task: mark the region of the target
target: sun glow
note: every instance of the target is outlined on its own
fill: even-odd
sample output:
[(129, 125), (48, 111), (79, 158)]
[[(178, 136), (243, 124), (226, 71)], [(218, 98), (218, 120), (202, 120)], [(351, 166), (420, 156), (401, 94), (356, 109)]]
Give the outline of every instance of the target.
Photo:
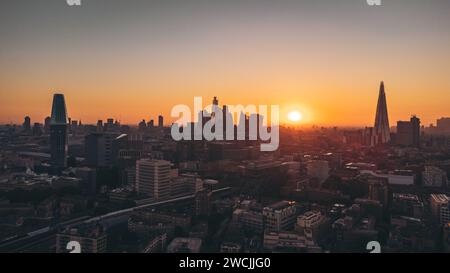
[(297, 122), (301, 121), (303, 117), (301, 113), (297, 111), (292, 111), (288, 113), (288, 117), (289, 121), (293, 122)]

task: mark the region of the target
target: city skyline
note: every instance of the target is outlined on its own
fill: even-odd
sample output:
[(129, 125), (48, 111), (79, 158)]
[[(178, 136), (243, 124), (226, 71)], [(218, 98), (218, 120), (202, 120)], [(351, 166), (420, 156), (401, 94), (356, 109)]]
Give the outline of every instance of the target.
[(161, 113), (170, 124), (170, 109), (177, 104), (189, 104), (194, 96), (217, 97), (228, 104), (280, 105), (281, 116), (285, 121), (288, 111), (297, 110), (303, 115), (302, 125), (334, 126), (373, 126), (378, 82), (385, 80), (389, 106), (389, 119), (394, 122), (417, 115), (426, 126), (442, 117), (449, 116), (448, 108), (450, 81), (448, 74), (450, 35), (448, 14), (450, 10), (449, 1), (434, 0), (432, 6), (419, 1), (401, 1), (384, 1), (383, 7), (371, 7), (360, 1), (288, 1), (275, 4), (265, 1), (227, 1), (216, 3), (190, 0), (190, 4), (174, 1), (169, 3), (140, 1), (88, 1), (79, 7), (68, 7), (62, 0), (39, 3), (8, 2), (1, 11), (0, 31), (5, 37), (0, 54), (0, 91), (2, 99), (0, 103), (0, 124), (21, 124), (25, 116), (31, 117), (32, 122), (41, 122), (48, 116), (52, 93), (61, 92), (66, 96), (69, 117), (94, 125), (98, 119), (115, 118), (123, 124), (136, 124), (143, 119), (156, 119)]
[[(380, 137), (387, 138), (388, 139), (379, 141), (385, 142), (389, 140), (389, 132), (390, 128), (395, 128), (394, 124), (390, 125), (384, 85), (384, 81), (381, 80), (378, 98), (374, 114), (375, 118), (375, 123), (362, 125), (341, 125), (341, 127), (348, 128), (363, 128), (361, 127), (369, 128), (374, 127)], [(279, 126), (283, 126), (303, 128), (308, 125), (314, 126), (320, 126), (320, 124), (306, 123), (304, 121), (307, 114), (301, 107), (290, 105), (281, 110)], [(139, 127), (141, 123), (145, 121), (148, 124), (160, 126), (162, 125), (164, 116), (160, 114), (156, 114), (156, 116), (148, 116), (148, 119), (145, 117), (133, 123), (122, 123), (121, 120), (111, 116), (100, 118), (94, 121), (90, 122), (83, 121), (80, 119), (73, 118), (65, 112), (66, 123), (70, 126), (70, 120), (80, 123), (94, 125), (101, 121), (105, 122), (110, 119), (121, 124), (135, 127)], [(23, 117), (21, 122), (14, 123), (10, 122), (9, 124), (13, 124), (20, 125), (22, 121), (22, 126), (30, 126), (31, 123), (46, 124), (46, 120), (51, 118), (54, 115), (53, 112), (55, 108), (55, 99), (53, 98), (51, 115), (46, 116), (42, 122), (34, 120), (28, 115)], [(171, 126), (176, 123), (177, 117), (169, 117), (169, 123), (163, 124), (166, 126)], [(436, 119), (429, 124), (424, 124), (424, 126), (436, 126), (440, 119), (446, 118), (443, 116)], [(232, 117), (235, 125), (239, 124), (239, 115)], [(198, 121), (197, 116), (200, 112), (198, 113), (193, 113), (192, 117), (194, 121)], [(201, 107), (205, 107), (206, 111), (208, 105), (211, 106), (212, 104), (206, 103)], [(64, 94), (55, 93), (53, 96), (60, 96), (64, 97)], [(216, 95), (213, 98), (213, 104), (218, 101)], [(298, 115), (297, 119), (292, 120), (292, 115), (296, 116)], [(411, 114), (407, 117), (415, 117), (415, 114)], [(330, 124), (331, 127), (337, 124)], [(224, 106), (228, 106), (225, 102)], [(401, 119), (396, 120), (400, 121)]]

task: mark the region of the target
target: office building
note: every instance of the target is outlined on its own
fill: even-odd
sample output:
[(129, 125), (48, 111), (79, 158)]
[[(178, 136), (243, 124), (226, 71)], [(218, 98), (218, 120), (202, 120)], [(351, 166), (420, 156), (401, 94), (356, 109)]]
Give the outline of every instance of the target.
[(296, 230), (305, 236), (308, 240), (317, 241), (321, 236), (324, 232), (324, 225), (326, 218), (318, 211), (309, 211), (297, 217), (297, 221), (295, 227)]
[(431, 194), (430, 199), (431, 212), (435, 219), (441, 224), (446, 224), (450, 222), (450, 199), (447, 195), (443, 194)]
[(86, 162), (89, 166), (102, 167), (111, 166), (113, 162), (113, 142), (117, 135), (110, 133), (93, 133), (85, 136), (85, 146)]
[(54, 94), (53, 100), (51, 117), (50, 124), (50, 141), (51, 163), (54, 166), (52, 167), (63, 168), (67, 166), (68, 141), (67, 126), (67, 116), (65, 100), (63, 94)]
[(299, 234), (296, 232), (281, 231), (283, 232), (266, 231), (264, 234), (263, 245), (264, 249), (269, 250), (273, 252), (293, 252), (291, 251), (300, 252), (307, 252), (318, 253), (322, 252), (321, 248), (315, 245), (314, 241), (310, 240), (303, 235)]
[(159, 128), (163, 128), (164, 124), (164, 120), (162, 119), (164, 119), (162, 115), (159, 115), (158, 118), (158, 126)]
[(82, 194), (85, 195), (93, 195), (96, 193), (97, 181), (97, 174), (96, 169), (92, 168), (84, 167), (80, 167), (82, 168), (77, 168), (75, 173), (76, 177), (80, 179), (80, 189)]
[(206, 188), (195, 193), (193, 208), (193, 214), (196, 216), (209, 216), (211, 211), (212, 203), (212, 192)]
[(296, 203), (292, 201), (281, 201), (276, 203), (269, 206), (263, 208), (263, 214), (265, 226), (265, 230), (276, 231), (289, 230), (293, 229), (296, 219)]
[(447, 173), (439, 168), (434, 166), (425, 166), (424, 170), (422, 173), (422, 181), (424, 186), (429, 187), (439, 187), (446, 186), (447, 184)]
[(24, 119), (24, 121), (22, 125), (23, 129), (24, 132), (29, 133), (31, 132), (31, 118), (28, 116), (27, 115)]
[(44, 129), (45, 133), (49, 133), (50, 131), (50, 129), (51, 117), (47, 116), (44, 120)]
[(387, 178), (388, 180), (389, 185), (400, 185), (405, 186), (410, 185), (414, 185), (416, 177), (414, 173), (410, 170), (395, 170), (391, 172), (387, 173), (383, 173), (375, 172), (371, 170), (360, 170), (361, 175), (362, 174), (366, 174), (370, 175), (375, 178)]
[(94, 223), (84, 224), (74, 227), (69, 227), (64, 230), (56, 235), (56, 253), (67, 253), (71, 250), (67, 250), (67, 244), (71, 241), (75, 241), (79, 243), (81, 247), (81, 253), (105, 253), (107, 249), (107, 236), (105, 231), (103, 227), (99, 224)]
[(99, 133), (103, 132), (104, 128), (103, 127), (103, 120), (98, 120), (97, 123), (96, 131)]
[(450, 223), (446, 223), (448, 224), (444, 225), (443, 234), (443, 244), (444, 250), (446, 253), (450, 253)]
[(262, 233), (264, 230), (264, 217), (260, 209), (259, 211), (258, 211), (250, 209), (246, 209), (238, 208), (233, 213), (233, 220), (241, 225), (245, 230), (256, 233)]
[(397, 123), (396, 145), (419, 147), (420, 145), (420, 120), (416, 116), (412, 116), (410, 120), (411, 121), (398, 121)]
[(143, 194), (148, 196), (156, 200), (166, 199), (170, 197), (170, 161), (147, 159), (141, 159), (136, 161), (136, 190), (139, 194)]
[(36, 122), (36, 124), (35, 122), (32, 128), (32, 133), (34, 136), (38, 136), (42, 135), (43, 131), (42, 129), (42, 125), (41, 124)]
[(389, 179), (386, 177), (378, 177), (370, 175), (366, 176), (369, 188), (368, 199), (371, 200), (379, 201), (382, 205), (386, 207), (388, 205), (389, 199)]
[(436, 123), (437, 125), (437, 129), (439, 133), (448, 135), (449, 133), (450, 135), (450, 117), (443, 117), (439, 119), (438, 119)]
[(393, 193), (392, 200), (391, 211), (393, 215), (398, 215), (416, 218), (421, 219), (424, 213), (424, 205), (418, 196), (414, 194), (402, 193)]

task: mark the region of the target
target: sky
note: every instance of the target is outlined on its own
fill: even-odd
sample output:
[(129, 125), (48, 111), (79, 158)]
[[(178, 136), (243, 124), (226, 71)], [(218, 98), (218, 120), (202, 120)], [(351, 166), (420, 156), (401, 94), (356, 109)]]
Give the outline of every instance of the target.
[(398, 120), (407, 120), (414, 113), (427, 125), (444, 116), (450, 116), (450, 0), (382, 0), (382, 6), (370, 6), (362, 0), (82, 0), (82, 6), (68, 6), (65, 0), (36, 1), (32, 0), (2, 0), (0, 12), (0, 123), (21, 123), (27, 114), (33, 122), (41, 122), (50, 115), (52, 93), (64, 93), (69, 117), (84, 123), (96, 123), (97, 119), (116, 118), (123, 124), (136, 124), (141, 120), (156, 119), (162, 113), (169, 121), (171, 108), (178, 104), (193, 106), (194, 96), (202, 96), (205, 105), (210, 103), (213, 96), (217, 96), (220, 104), (280, 105), (282, 122), (290, 110), (300, 111), (303, 116), (302, 124), (330, 126), (373, 126), (380, 80), (385, 82), (389, 118), (392, 126)]

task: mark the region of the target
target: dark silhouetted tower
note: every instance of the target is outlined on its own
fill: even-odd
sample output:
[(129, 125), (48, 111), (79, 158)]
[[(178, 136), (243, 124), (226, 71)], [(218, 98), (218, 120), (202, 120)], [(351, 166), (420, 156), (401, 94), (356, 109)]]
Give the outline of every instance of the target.
[(397, 125), (396, 144), (404, 146), (410, 146), (419, 147), (420, 145), (420, 119), (415, 116), (412, 116), (410, 120), (411, 121), (399, 121), (398, 120)]
[(42, 133), (42, 127), (40, 123), (34, 123), (32, 130), (32, 134), (36, 136), (40, 136)]
[(31, 131), (31, 118), (28, 116), (27, 115), (24, 119), (23, 126), (23, 130), (28, 133)]
[(50, 119), (50, 117), (46, 117), (44, 121), (44, 129), (47, 134), (50, 130), (51, 117)]
[(54, 167), (60, 167), (62, 168), (67, 166), (66, 158), (67, 158), (68, 145), (67, 124), (67, 115), (65, 101), (63, 94), (54, 94), (52, 108), (50, 124), (50, 142), (51, 162)]
[(147, 124), (145, 120), (143, 119), (138, 125), (139, 130), (144, 131), (145, 131), (146, 127), (147, 129)]
[(412, 116), (410, 120), (412, 129), (412, 134), (413, 146), (418, 147), (420, 147), (420, 119), (415, 116)]
[(390, 141), (390, 131), (389, 124), (387, 107), (385, 91), (384, 86), (384, 82), (381, 82), (377, 106), (375, 121), (375, 126), (374, 126), (376, 137), (377, 135), (377, 142), (380, 143), (386, 143)]
[(97, 123), (96, 131), (100, 133), (101, 132), (103, 132), (103, 120), (98, 120)]
[(163, 122), (163, 117), (164, 116), (160, 115), (158, 117), (158, 127), (163, 128), (164, 123)]
[(85, 161), (88, 166), (99, 167), (103, 167), (112, 165), (112, 156), (113, 158), (112, 151), (113, 147), (112, 146), (114, 138), (115, 140), (116, 135), (112, 133), (93, 133), (85, 136), (85, 154), (86, 156)]

